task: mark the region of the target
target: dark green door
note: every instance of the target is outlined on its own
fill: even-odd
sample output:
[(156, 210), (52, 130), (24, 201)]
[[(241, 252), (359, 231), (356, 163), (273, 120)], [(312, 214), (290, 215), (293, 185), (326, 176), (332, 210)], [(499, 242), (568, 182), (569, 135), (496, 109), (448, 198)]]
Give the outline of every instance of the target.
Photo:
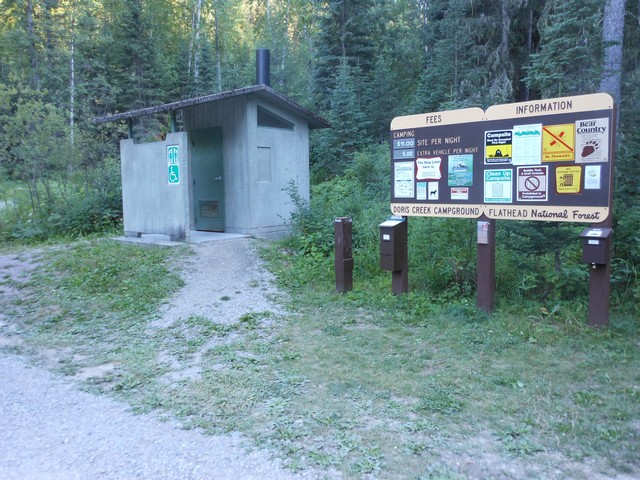
[(193, 188), (194, 221), (196, 230), (211, 231), (224, 231), (224, 200), (222, 128), (208, 128), (191, 131), (191, 160)]

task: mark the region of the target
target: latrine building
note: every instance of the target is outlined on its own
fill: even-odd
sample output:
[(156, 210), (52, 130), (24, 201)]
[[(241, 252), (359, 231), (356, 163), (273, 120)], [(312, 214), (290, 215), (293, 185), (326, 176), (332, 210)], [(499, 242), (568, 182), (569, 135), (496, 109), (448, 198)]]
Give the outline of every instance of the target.
[[(293, 207), (288, 189), (294, 187), (301, 198), (309, 199), (309, 130), (330, 126), (324, 119), (269, 87), (268, 51), (258, 51), (256, 85), (230, 91), (112, 115), (97, 119), (96, 123), (128, 120), (130, 127), (130, 138), (121, 141), (120, 146), (124, 228), (126, 236), (138, 237), (144, 234), (164, 234), (175, 240), (189, 241), (191, 231), (214, 231), (272, 237), (285, 235)], [(170, 114), (172, 129), (163, 140), (147, 143), (135, 143), (130, 123), (138, 117), (163, 113)], [(182, 112), (182, 131), (177, 131), (176, 112)]]

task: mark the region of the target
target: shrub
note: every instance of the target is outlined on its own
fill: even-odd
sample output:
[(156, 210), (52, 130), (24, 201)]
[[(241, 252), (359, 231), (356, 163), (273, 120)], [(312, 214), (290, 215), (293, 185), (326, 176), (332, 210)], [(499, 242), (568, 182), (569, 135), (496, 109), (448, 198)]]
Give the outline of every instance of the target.
[[(334, 247), (333, 222), (336, 217), (348, 216), (353, 218), (354, 284), (364, 280), (371, 286), (381, 284), (378, 280), (387, 274), (379, 268), (379, 224), (389, 216), (389, 152), (385, 145), (378, 145), (355, 152), (350, 165), (342, 175), (313, 186), (309, 203), (292, 194), (296, 209), (292, 217), (294, 235), (288, 241), (288, 245), (300, 257), (296, 260), (307, 282), (331, 277), (331, 259)], [(496, 277), (497, 283), (496, 294), (502, 301), (515, 302), (523, 308), (530, 302), (558, 302), (575, 301), (587, 305), (589, 275), (587, 266), (581, 262), (581, 244), (579, 233), (584, 226), (534, 222), (499, 222), (497, 228)], [(409, 271), (411, 292), (421, 292), (431, 302), (443, 304), (473, 303), (476, 290), (476, 221), (465, 219), (411, 217), (409, 221)], [(640, 222), (640, 208), (634, 207), (627, 210), (618, 221), (612, 278), (613, 293), (617, 300), (615, 304), (634, 310), (639, 310), (640, 289), (638, 285), (637, 226)]]

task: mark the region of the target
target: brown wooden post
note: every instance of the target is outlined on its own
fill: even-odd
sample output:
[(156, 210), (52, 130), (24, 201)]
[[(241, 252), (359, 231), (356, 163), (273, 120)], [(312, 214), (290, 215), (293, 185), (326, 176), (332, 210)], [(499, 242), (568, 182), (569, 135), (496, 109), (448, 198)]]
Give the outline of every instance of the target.
[(334, 224), (335, 256), (334, 266), (336, 278), (336, 292), (341, 293), (351, 291), (353, 286), (352, 274), (353, 270), (352, 245), (352, 218), (348, 217), (340, 217), (335, 219)]
[(487, 217), (483, 214), (477, 224), (478, 233), (477, 242), (477, 307), (489, 313), (493, 312), (495, 305), (496, 271), (495, 263), (496, 257), (496, 248), (495, 231), (496, 221)]

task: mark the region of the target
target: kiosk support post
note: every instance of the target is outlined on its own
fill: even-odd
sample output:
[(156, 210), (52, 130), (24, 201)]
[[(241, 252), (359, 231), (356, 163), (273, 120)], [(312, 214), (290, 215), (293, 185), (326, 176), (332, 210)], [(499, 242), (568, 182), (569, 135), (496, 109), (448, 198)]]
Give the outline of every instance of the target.
[(392, 293), (395, 295), (400, 295), (409, 292), (408, 281), (408, 217), (403, 217), (404, 220), (401, 227), (405, 240), (403, 246), (402, 244), (403, 252), (401, 263), (401, 270), (392, 271)]
[(608, 327), (609, 323), (610, 293), (610, 263), (604, 264), (592, 264), (590, 269), (589, 286), (589, 300), (588, 323), (590, 327)]
[(495, 304), (496, 266), (496, 242), (495, 229), (496, 221), (487, 217), (483, 214), (477, 224), (477, 307), (480, 309), (489, 313), (493, 312)]

